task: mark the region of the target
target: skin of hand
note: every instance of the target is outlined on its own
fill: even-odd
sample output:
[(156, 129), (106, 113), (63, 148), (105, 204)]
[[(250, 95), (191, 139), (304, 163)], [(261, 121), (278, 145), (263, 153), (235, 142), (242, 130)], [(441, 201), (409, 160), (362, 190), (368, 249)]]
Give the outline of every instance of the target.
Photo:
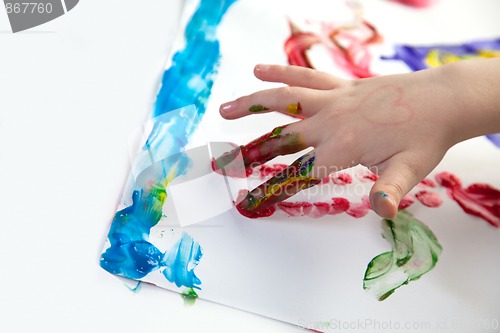
[(316, 159), (311, 176), (321, 179), (331, 173), (361, 164), (380, 176), (370, 191), (370, 199), (373, 210), (383, 218), (395, 219), (400, 199), (433, 170), (442, 159), (449, 148), (459, 142), (479, 135), (500, 132), (500, 59), (484, 59), (463, 61), (436, 68), (411, 73), (383, 76), (354, 80), (343, 80), (323, 72), (297, 66), (257, 65), (253, 74), (262, 81), (285, 83), (283, 87), (263, 90), (221, 105), (220, 112), (225, 119), (235, 119), (256, 113), (249, 110), (254, 105), (266, 107), (259, 111), (290, 113), (289, 105), (300, 103), (302, 120), (289, 124), (281, 134), (295, 133), (305, 147), (314, 147)]

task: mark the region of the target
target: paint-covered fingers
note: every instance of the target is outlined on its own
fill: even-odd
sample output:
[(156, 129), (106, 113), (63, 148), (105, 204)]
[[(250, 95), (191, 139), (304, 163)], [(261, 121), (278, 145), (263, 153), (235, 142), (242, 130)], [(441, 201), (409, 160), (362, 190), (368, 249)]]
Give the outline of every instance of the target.
[(324, 91), (298, 87), (281, 87), (257, 92), (253, 94), (239, 98), (235, 100), (221, 105), (220, 108), (220, 114), (227, 119), (234, 119), (246, 116), (252, 114), (276, 111), (296, 117), (306, 118), (316, 113), (322, 107), (325, 102), (325, 97)]
[(283, 201), (303, 190), (321, 183), (320, 178), (313, 177), (311, 172), (314, 166), (316, 156), (314, 150), (302, 156), (286, 168), (279, 172), (273, 177), (253, 190), (247, 193), (236, 202), (236, 207), (242, 215), (252, 218), (270, 216), (273, 212), (273, 208), (276, 203)]
[[(306, 131), (307, 123), (299, 122), (283, 126), (277, 127), (270, 132), (258, 138), (243, 146), (237, 147), (214, 160), (212, 165), (214, 170), (224, 170), (225, 174), (229, 176), (243, 176), (252, 169), (278, 156), (296, 153), (313, 145), (310, 135), (303, 135)], [(240, 170), (246, 170), (245, 174)]]
[(373, 210), (380, 216), (387, 219), (395, 219), (401, 199), (429, 173), (439, 160), (429, 162), (429, 157), (424, 154), (409, 156), (409, 154), (400, 153), (394, 156), (380, 165), (379, 177), (372, 188), (370, 194), (370, 200)]
[(264, 65), (257, 65), (254, 69), (254, 74), (258, 79), (269, 82), (278, 82), (286, 84), (290, 86), (304, 87), (306, 88), (324, 90), (334, 89), (344, 85), (346, 81), (335, 77), (327, 73), (304, 67), (298, 66), (265, 65)]

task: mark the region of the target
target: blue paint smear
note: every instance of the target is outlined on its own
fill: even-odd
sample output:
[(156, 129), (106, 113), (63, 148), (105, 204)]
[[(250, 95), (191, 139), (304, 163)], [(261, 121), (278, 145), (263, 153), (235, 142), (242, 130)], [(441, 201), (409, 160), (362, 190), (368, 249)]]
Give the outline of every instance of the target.
[(475, 41), (467, 43), (452, 45), (443, 45), (421, 46), (399, 45), (394, 45), (395, 54), (391, 56), (382, 56), (381, 59), (386, 60), (399, 60), (405, 62), (407, 66), (416, 71), (428, 68), (425, 60), (430, 51), (435, 50), (449, 52), (458, 56), (477, 55), (482, 50), (500, 50), (500, 39), (494, 39), (488, 40)]
[(497, 147), (500, 148), (500, 133), (498, 134), (493, 134), (485, 136)]
[[(164, 73), (152, 116), (154, 120), (153, 128), (143, 149), (151, 158), (150, 166), (146, 167), (137, 178), (132, 181), (130, 186), (133, 190), (130, 198), (122, 198), (122, 202), (133, 202), (115, 214), (108, 235), (110, 245), (102, 255), (100, 261), (100, 266), (111, 273), (134, 279), (141, 279), (154, 270), (159, 270), (167, 280), (179, 287), (197, 288), (201, 282), (193, 272), (202, 256), (201, 246), (184, 231), (178, 242), (164, 253), (149, 241), (150, 230), (162, 219), (162, 208), (166, 198), (165, 187), (170, 179), (165, 179), (169, 175), (175, 177), (185, 173), (190, 164), (186, 155), (182, 153), (190, 136), (196, 129), (204, 113), (217, 71), (220, 54), (219, 42), (216, 38), (216, 29), (227, 10), (236, 0), (202, 0), (185, 29), (186, 46), (173, 56), (171, 67)], [(188, 108), (192, 104), (196, 108)]]
[[(163, 270), (163, 274), (170, 282), (175, 283), (177, 287), (185, 286), (188, 287), (196, 287), (195, 285), (202, 283), (195, 275), (193, 269), (198, 263), (202, 256), (202, 252), (198, 243), (194, 242), (190, 236), (186, 232), (174, 247), (165, 261), (165, 269)], [(185, 283), (188, 281), (189, 285)]]

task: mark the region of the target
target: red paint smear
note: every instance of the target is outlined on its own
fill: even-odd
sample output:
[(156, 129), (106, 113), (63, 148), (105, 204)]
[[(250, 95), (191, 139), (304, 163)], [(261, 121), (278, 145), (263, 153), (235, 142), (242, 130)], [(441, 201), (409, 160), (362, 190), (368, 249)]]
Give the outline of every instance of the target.
[[(213, 157), (211, 161), (211, 166), (212, 170), (216, 173), (224, 176), (228, 176), (238, 178), (243, 178), (251, 176), (253, 173), (253, 169), (249, 168), (245, 168), (244, 171), (245, 169), (244, 175), (242, 171), (243, 170), (236, 170), (236, 169), (225, 166), (224, 168), (217, 168), (216, 164), (217, 160)], [(243, 163), (242, 161), (241, 164)]]
[(431, 179), (427, 178), (425, 178), (417, 185), (424, 187), (430, 187), (435, 188), (437, 186), (435, 182)]
[[(275, 213), (276, 209), (276, 206), (274, 205), (261, 209), (257, 211), (249, 211), (243, 208), (241, 204), (237, 204), (235, 205), (239, 213), (244, 216), (250, 218), (256, 218), (267, 217), (271, 216)], [(236, 202), (240, 203), (246, 196), (249, 192), (248, 190), (240, 190), (238, 194), (238, 196)]]
[(325, 24), (323, 27), (325, 37), (321, 37), (311, 32), (304, 32), (299, 29), (290, 21), (291, 36), (285, 41), (284, 48), (287, 55), (289, 64), (303, 67), (314, 68), (307, 56), (307, 52), (314, 44), (321, 44), (327, 48), (335, 62), (355, 76), (362, 78), (371, 77), (375, 75), (371, 73), (369, 67), (371, 60), (371, 56), (368, 50), (368, 45), (380, 42), (382, 38), (373, 25), (363, 20), (356, 26), (339, 27), (332, 24)]
[(406, 209), (407, 208), (413, 204), (415, 200), (414, 197), (410, 194), (406, 194), (401, 200), (399, 205), (398, 208), (400, 210)]
[(353, 180), (352, 179), (351, 175), (350, 175), (346, 173), (337, 173), (330, 175), (330, 177), (333, 183), (337, 185), (344, 185), (351, 184)]
[(356, 172), (356, 177), (362, 182), (375, 182), (379, 177), (378, 175), (371, 172), (367, 170), (364, 170), (357, 173)]
[(259, 171), (261, 179), (262, 178), (266, 178), (270, 176), (274, 176), (279, 172), (283, 170), (289, 166), (285, 164), (274, 164), (271, 166), (264, 164), (260, 167)]
[(424, 205), (432, 208), (439, 207), (442, 203), (443, 201), (440, 195), (434, 192), (422, 190), (415, 194), (416, 198)]
[(358, 218), (364, 217), (368, 213), (371, 208), (371, 207), (368, 196), (364, 196), (361, 203), (351, 203), (350, 208), (345, 212), (349, 215), (353, 217)]
[(284, 48), (286, 53), (288, 57), (288, 63), (291, 65), (313, 68), (307, 56), (306, 52), (313, 45), (321, 42), (320, 37), (312, 33), (302, 32), (290, 21), (289, 23), (291, 32), (291, 36), (285, 41)]
[(434, 0), (394, 0), (406, 5), (411, 6), (418, 8), (422, 8), (430, 6), (432, 3), (433, 5)]
[(346, 198), (338, 197), (334, 197), (336, 198), (332, 198), (332, 203), (330, 209), (328, 213), (330, 215), (334, 215), (342, 213), (347, 211), (350, 207), (350, 203)]
[(319, 218), (323, 216), (328, 214), (330, 210), (331, 205), (326, 202), (315, 202), (313, 204), (316, 209), (311, 212), (310, 217), (317, 218)]
[(500, 227), (500, 190), (497, 189), (488, 184), (480, 183), (473, 184), (466, 188), (462, 188), (461, 181), (457, 176), (447, 172), (442, 172), (435, 176), (438, 183), (447, 188), (449, 196), (457, 202), (466, 213), (482, 218), (495, 227)]
[(278, 208), (286, 213), (290, 216), (304, 216), (309, 215), (313, 207), (313, 204), (308, 202), (282, 202), (277, 204), (276, 203), (277, 209)]
[[(368, 45), (380, 42), (382, 38), (373, 25), (363, 20), (357, 28), (357, 31), (352, 32), (353, 27), (345, 28), (340, 27), (340, 28), (335, 27), (328, 35), (328, 36), (335, 47), (329, 47), (329, 50), (335, 60), (343, 67), (359, 78), (366, 78), (374, 76), (369, 67), (371, 60), (371, 56), (368, 50)], [(363, 33), (367, 35), (364, 39), (359, 37), (359, 33)]]

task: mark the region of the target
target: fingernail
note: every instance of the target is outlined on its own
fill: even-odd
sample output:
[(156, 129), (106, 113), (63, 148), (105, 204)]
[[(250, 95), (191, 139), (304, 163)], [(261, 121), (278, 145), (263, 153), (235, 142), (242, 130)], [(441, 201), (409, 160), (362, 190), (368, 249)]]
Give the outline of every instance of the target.
[(234, 103), (232, 102), (228, 102), (223, 104), (220, 106), (220, 112), (222, 115), (226, 115), (231, 113), (231, 112), (234, 108)]

